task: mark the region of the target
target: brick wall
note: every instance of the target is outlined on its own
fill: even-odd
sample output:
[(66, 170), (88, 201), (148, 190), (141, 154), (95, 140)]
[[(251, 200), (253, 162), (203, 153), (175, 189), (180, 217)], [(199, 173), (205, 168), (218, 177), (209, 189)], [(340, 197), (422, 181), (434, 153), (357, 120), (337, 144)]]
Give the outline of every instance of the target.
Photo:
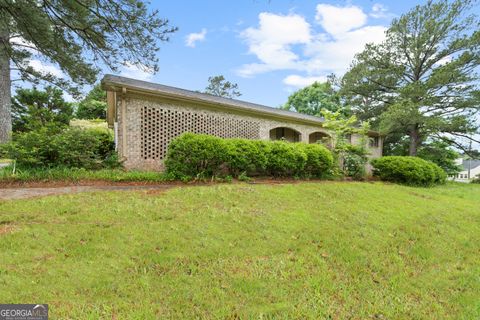
[[(126, 95), (122, 103), (122, 98), (117, 99), (117, 125), (118, 129), (117, 136), (119, 156), (124, 160), (124, 164), (127, 169), (158, 170), (163, 170), (163, 161), (169, 141), (184, 132), (204, 133), (226, 138), (270, 139), (270, 130), (279, 127), (285, 127), (290, 128), (300, 133), (300, 141), (308, 143), (310, 134), (317, 132), (328, 133), (319, 125), (307, 125), (292, 121), (283, 121), (252, 115), (243, 114), (233, 111), (228, 113), (215, 106), (199, 105), (160, 98), (154, 98)], [(125, 107), (126, 122), (122, 124), (123, 114)], [(378, 157), (378, 150), (374, 150), (374, 154)], [(124, 127), (127, 135), (124, 138)]]

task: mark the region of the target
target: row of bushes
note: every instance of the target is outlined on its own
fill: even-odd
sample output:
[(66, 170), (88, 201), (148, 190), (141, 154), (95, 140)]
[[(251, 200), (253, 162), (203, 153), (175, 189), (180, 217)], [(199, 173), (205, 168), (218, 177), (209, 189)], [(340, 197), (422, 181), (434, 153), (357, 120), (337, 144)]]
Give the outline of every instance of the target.
[(476, 176), (471, 182), (471, 183), (480, 184), (480, 174)]
[[(321, 144), (290, 143), (282, 141), (268, 141), (241, 139), (224, 139), (208, 135), (185, 133), (173, 140), (169, 146), (165, 164), (169, 178), (186, 179), (194, 177), (257, 176), (304, 177), (325, 178), (334, 172), (334, 158), (331, 152)], [(120, 166), (114, 148), (113, 135), (106, 129), (85, 129), (70, 127), (60, 129), (48, 126), (36, 130), (15, 134), (11, 142), (0, 146), (0, 157), (14, 159), (20, 168), (79, 168), (90, 169), (113, 168)], [(372, 160), (373, 174), (382, 180), (411, 185), (427, 186), (446, 182), (446, 173), (437, 164), (415, 157), (387, 156)]]
[(434, 163), (417, 157), (395, 156), (387, 156), (372, 160), (373, 171), (373, 175), (379, 177), (381, 180), (411, 185), (426, 186), (445, 183), (447, 176), (444, 170)]
[(94, 169), (118, 167), (119, 165), (114, 148), (113, 134), (107, 130), (101, 129), (84, 129), (72, 127), (60, 128), (46, 126), (36, 130), (25, 132), (15, 133), (12, 138), (11, 142), (0, 146), (0, 157), (8, 158), (16, 161), (17, 166), (24, 168), (52, 168), (57, 167)]
[(236, 177), (243, 175), (252, 176), (314, 177), (324, 177), (331, 173), (334, 162), (331, 151), (319, 144), (290, 143), (282, 141), (266, 141), (242, 139), (224, 139), (208, 135), (185, 133), (175, 139), (170, 143), (165, 163), (168, 174), (181, 179), (200, 176), (225, 176), (230, 175)]

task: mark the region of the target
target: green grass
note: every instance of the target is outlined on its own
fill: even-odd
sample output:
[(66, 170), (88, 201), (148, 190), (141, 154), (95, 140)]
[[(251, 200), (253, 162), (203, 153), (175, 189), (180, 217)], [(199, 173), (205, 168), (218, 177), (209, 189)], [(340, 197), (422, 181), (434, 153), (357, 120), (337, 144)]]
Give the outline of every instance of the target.
[(480, 185), (449, 184), (434, 188), (416, 188), (378, 183), (354, 183), (327, 182), (278, 185), (253, 185), (241, 184), (175, 188), (161, 194), (144, 191), (75, 194), (17, 201), (0, 201), (0, 302), (5, 303), (50, 303), (51, 319), (149, 319), (162, 318), (185, 319), (201, 318), (214, 319), (478, 319), (480, 315)]
[(0, 170), (0, 182), (27, 182), (50, 181), (66, 181), (75, 182), (84, 180), (99, 180), (117, 182), (128, 182), (132, 181), (145, 182), (160, 182), (168, 180), (165, 174), (157, 172), (147, 171), (127, 171), (120, 169), (87, 170), (82, 168), (55, 168), (47, 169), (43, 168), (39, 169), (28, 169), (16, 168), (15, 174), (13, 174), (13, 168), (10, 166)]

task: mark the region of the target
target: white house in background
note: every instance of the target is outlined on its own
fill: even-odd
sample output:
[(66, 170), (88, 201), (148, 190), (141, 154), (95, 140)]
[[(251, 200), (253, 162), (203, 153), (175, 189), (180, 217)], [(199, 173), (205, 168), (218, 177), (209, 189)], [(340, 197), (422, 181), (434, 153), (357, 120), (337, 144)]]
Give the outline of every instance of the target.
[(456, 175), (453, 179), (453, 180), (463, 182), (468, 182), (470, 181), (479, 175), (480, 175), (480, 160), (461, 159), (457, 159), (456, 161), (459, 166), (461, 167), (462, 171)]

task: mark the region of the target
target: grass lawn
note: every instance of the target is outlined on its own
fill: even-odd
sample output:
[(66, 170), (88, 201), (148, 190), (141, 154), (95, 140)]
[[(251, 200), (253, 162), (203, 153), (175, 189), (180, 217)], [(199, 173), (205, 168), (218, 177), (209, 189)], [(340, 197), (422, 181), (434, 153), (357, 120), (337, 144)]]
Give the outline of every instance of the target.
[(163, 193), (143, 191), (74, 194), (17, 201), (0, 201), (0, 302), (5, 303), (49, 303), (51, 319), (143, 319), (166, 318), (182, 319), (203, 318), (226, 319), (244, 318), (281, 319), (474, 319), (480, 318), (480, 185), (452, 184), (434, 188), (416, 188), (378, 183), (356, 183), (327, 182), (278, 185), (227, 184), (212, 186), (175, 188)]
[(9, 166), (4, 168), (0, 168), (0, 183), (36, 182), (49, 181), (47, 182), (60, 181), (71, 182), (100, 180), (114, 182), (163, 182), (168, 180), (168, 177), (163, 173), (151, 171), (134, 171), (136, 170), (127, 171), (120, 169), (111, 169), (89, 170), (81, 168), (72, 168), (28, 169), (16, 168), (15, 174), (13, 174), (13, 167)]

